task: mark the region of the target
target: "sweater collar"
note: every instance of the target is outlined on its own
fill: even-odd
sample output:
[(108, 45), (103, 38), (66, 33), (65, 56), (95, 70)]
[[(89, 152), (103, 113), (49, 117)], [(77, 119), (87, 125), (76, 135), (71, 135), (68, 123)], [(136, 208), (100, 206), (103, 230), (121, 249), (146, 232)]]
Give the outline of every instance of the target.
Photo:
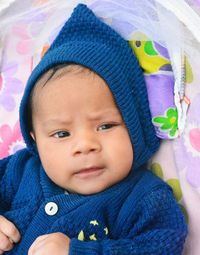
[(45, 171), (41, 165), (40, 170), (40, 182), (45, 199), (47, 199), (54, 196), (64, 194), (65, 192), (65, 190), (54, 183), (47, 175)]

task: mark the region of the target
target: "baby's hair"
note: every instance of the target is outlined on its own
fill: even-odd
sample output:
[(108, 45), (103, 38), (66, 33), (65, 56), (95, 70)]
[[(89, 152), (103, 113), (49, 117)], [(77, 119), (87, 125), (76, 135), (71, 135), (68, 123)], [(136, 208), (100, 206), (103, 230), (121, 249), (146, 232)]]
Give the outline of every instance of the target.
[(28, 127), (30, 132), (33, 131), (32, 115), (34, 110), (35, 110), (35, 103), (37, 95), (38, 89), (43, 87), (49, 82), (60, 78), (68, 73), (79, 74), (83, 74), (81, 73), (88, 74), (94, 74), (94, 71), (90, 70), (90, 69), (80, 65), (76, 64), (66, 63), (68, 64), (61, 64), (57, 65), (50, 69), (41, 76), (37, 81), (34, 87), (31, 92), (28, 103), (27, 112), (27, 121)]

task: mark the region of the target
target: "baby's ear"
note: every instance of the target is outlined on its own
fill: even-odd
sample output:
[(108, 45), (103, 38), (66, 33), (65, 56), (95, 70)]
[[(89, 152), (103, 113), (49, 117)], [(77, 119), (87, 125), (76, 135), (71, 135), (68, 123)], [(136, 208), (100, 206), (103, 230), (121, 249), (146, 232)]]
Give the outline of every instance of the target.
[(33, 140), (35, 141), (35, 137), (34, 132), (30, 132), (30, 134)]

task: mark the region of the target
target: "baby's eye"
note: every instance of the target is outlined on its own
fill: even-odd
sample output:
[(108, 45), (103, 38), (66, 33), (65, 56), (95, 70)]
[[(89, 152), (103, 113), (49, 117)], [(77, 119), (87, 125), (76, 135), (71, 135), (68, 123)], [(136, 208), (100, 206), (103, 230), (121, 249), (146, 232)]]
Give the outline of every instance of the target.
[(60, 131), (56, 132), (54, 135), (53, 133), (53, 137), (58, 138), (64, 138), (70, 136), (70, 133), (67, 131)]
[(98, 130), (102, 131), (100, 130), (105, 130), (110, 129), (117, 125), (118, 124), (112, 123), (105, 123), (107, 124), (102, 124), (102, 125), (98, 127)]

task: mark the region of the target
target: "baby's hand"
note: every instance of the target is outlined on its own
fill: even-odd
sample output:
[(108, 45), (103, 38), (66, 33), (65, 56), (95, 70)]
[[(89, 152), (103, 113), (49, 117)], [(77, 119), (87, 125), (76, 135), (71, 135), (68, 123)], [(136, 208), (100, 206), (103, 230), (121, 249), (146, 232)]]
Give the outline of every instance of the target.
[(14, 245), (14, 243), (17, 243), (20, 239), (20, 234), (19, 232), (13, 223), (8, 220), (4, 217), (0, 215), (0, 254), (2, 254), (6, 251), (8, 251), (12, 249)]
[(43, 235), (37, 238), (34, 242), (30, 248), (28, 252), (28, 255), (47, 255), (52, 254), (67, 255), (69, 252), (69, 246), (70, 240), (67, 236), (62, 233), (53, 233), (51, 234)]

